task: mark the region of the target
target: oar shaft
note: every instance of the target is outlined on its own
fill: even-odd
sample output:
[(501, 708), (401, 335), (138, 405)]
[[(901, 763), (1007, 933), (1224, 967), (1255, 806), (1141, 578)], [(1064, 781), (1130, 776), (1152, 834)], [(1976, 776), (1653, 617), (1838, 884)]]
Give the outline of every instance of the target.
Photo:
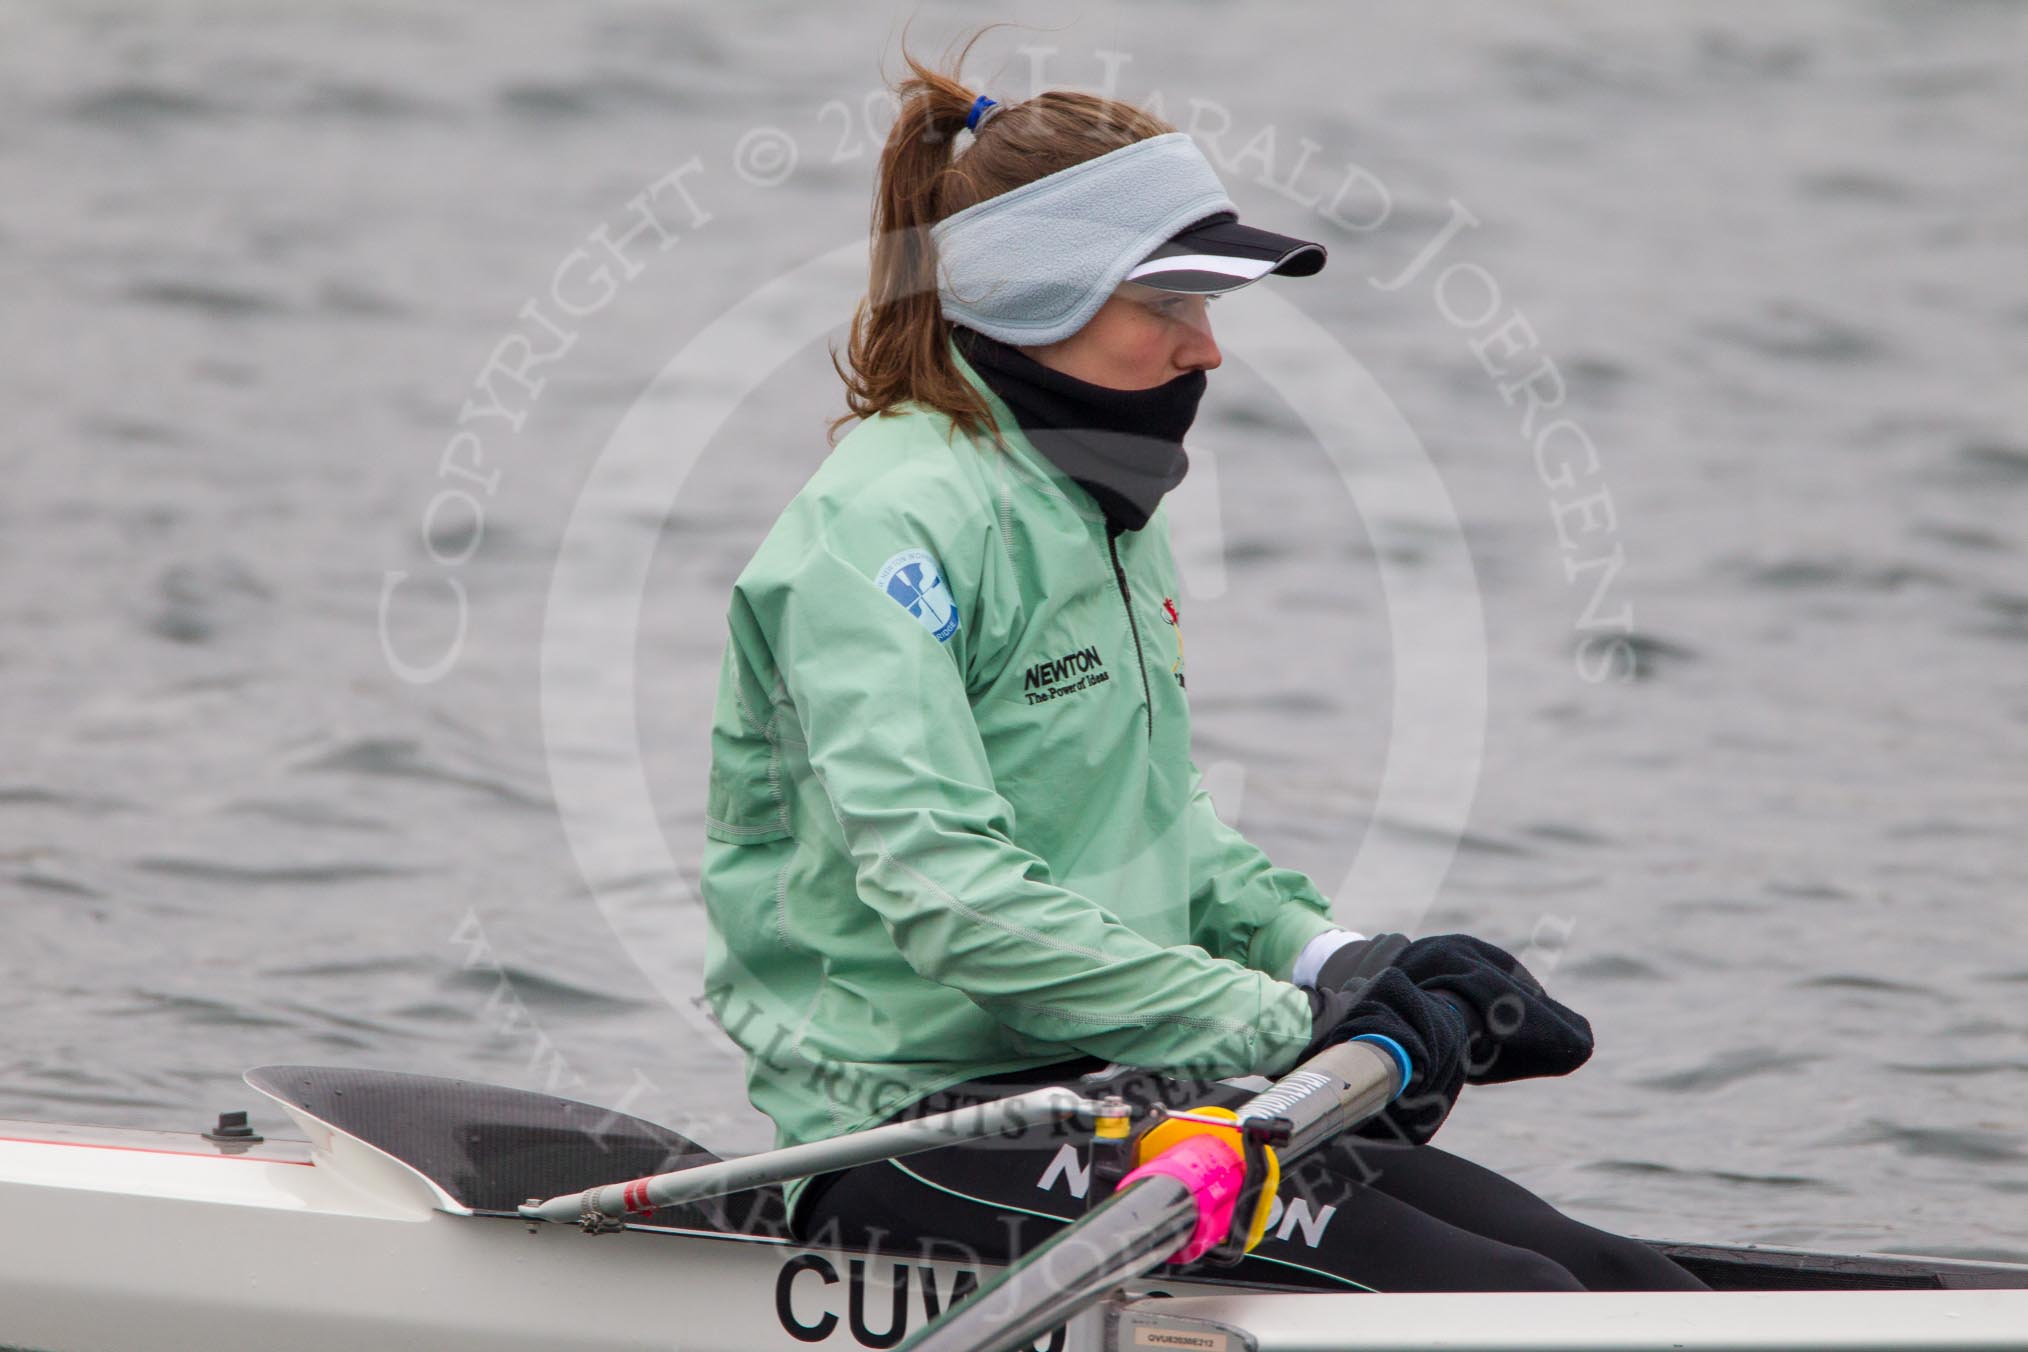
[(1331, 1045), (1238, 1109), (1240, 1121), (1280, 1117), (1292, 1123), (1291, 1140), (1277, 1151), (1284, 1162), (1299, 1158), (1385, 1108), (1399, 1089), (1399, 1072), (1395, 1060), (1371, 1042), (1353, 1041)]
[(971, 1352), (1031, 1346), (1040, 1335), (1074, 1316), (1114, 1287), (1161, 1265), (1190, 1236), (1197, 1222), (1196, 1202), (1189, 1190), (1175, 1178), (1149, 1177), (1124, 1189), (985, 1284), (946, 1319), (928, 1326), (900, 1352)]
[(1068, 1088), (1053, 1086), (994, 1101), (824, 1140), (568, 1194), (521, 1206), (518, 1213), (528, 1219), (572, 1224), (592, 1215), (615, 1220), (634, 1214), (915, 1153), (1030, 1125), (1067, 1120), (1096, 1107)]

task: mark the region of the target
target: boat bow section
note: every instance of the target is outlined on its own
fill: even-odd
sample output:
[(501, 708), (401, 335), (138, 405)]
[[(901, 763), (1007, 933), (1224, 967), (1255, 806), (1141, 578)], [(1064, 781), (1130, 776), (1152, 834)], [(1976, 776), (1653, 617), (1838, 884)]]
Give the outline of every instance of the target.
[[(294, 1352), (419, 1349), (441, 1352), (553, 1352), (562, 1348), (747, 1352), (786, 1341), (778, 1310), (796, 1250), (777, 1237), (698, 1228), (596, 1236), (491, 1215), (543, 1187), (578, 1187), (649, 1169), (696, 1147), (677, 1134), (618, 1114), (541, 1095), (379, 1072), (272, 1066), (249, 1078), (283, 1103), (311, 1141), (217, 1142), (197, 1134), (15, 1124), (0, 1129), (0, 1346), (13, 1349), (289, 1347)], [(828, 1259), (856, 1291), (874, 1285), (853, 1254)], [(801, 1292), (803, 1305), (836, 1292)]]
[[(556, 1096), (464, 1080), (370, 1069), (287, 1065), (259, 1067), (246, 1073), (247, 1083), (282, 1106), (340, 1169), (366, 1170), (371, 1156), (393, 1162), (428, 1189), (435, 1208), (455, 1214), (512, 1215), (526, 1200), (579, 1192), (590, 1187), (717, 1162), (718, 1157), (673, 1130), (621, 1112)], [(769, 1188), (654, 1211), (640, 1220), (648, 1228), (783, 1235), (786, 1219), (779, 1189)]]

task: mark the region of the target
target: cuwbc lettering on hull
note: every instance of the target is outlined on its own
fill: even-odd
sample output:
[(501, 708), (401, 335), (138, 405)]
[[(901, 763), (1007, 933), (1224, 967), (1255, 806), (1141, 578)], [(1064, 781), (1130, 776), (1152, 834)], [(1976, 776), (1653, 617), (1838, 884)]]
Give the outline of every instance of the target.
[[(877, 1259), (850, 1259), (844, 1277), (830, 1258), (806, 1253), (787, 1260), (779, 1272), (775, 1292), (776, 1313), (782, 1328), (800, 1343), (887, 1349), (897, 1346), (910, 1332), (935, 1319), (959, 1301), (974, 1293), (979, 1285), (978, 1272), (956, 1268), (941, 1282), (936, 1266)], [(1033, 1352), (1062, 1352), (1067, 1330), (1060, 1325), (1034, 1346)], [(877, 1262), (886, 1265), (888, 1278), (882, 1282), (868, 1272)], [(834, 1288), (844, 1285), (843, 1302)]]

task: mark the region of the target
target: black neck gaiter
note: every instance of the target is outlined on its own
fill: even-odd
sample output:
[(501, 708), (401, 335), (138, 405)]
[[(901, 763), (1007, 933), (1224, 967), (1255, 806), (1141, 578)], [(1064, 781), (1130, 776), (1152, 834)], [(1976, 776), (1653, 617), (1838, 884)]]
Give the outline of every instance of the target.
[(1144, 528), (1164, 494), (1181, 482), (1189, 467), (1181, 441), (1192, 422), (1207, 382), (1203, 370), (1189, 372), (1148, 390), (1118, 390), (1078, 380), (1034, 361), (1018, 348), (955, 324), (952, 333), (962, 355), (1007, 405), (1036, 449), (1090, 494), (1103, 511), (1111, 533)]

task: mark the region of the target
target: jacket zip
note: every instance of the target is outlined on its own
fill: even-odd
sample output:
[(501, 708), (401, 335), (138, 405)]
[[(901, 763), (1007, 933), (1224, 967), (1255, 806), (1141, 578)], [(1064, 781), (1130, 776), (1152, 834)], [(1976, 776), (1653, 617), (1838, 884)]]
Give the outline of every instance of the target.
[(1108, 546), (1116, 579), (1133, 637), (1146, 705), (1148, 737), (1152, 740), (1152, 694), (1148, 683), (1145, 661), (1137, 624), (1133, 615), (1127, 579), (1117, 551), (1116, 534), (1108, 532)]

